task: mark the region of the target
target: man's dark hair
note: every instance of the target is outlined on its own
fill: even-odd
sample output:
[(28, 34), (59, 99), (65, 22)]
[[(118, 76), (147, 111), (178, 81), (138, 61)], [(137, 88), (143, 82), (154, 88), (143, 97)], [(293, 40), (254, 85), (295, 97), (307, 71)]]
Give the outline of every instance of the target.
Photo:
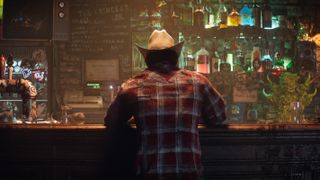
[(167, 73), (173, 70), (177, 69), (178, 57), (179, 57), (177, 53), (174, 50), (170, 49), (163, 49), (165, 50), (161, 50), (149, 51), (146, 56), (146, 59), (145, 59), (148, 69), (159, 72), (163, 73)]

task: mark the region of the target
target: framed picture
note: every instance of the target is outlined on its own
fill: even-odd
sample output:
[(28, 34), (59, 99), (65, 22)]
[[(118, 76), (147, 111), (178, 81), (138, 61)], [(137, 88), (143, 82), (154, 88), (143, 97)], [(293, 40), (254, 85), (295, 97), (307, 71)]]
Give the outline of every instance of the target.
[(6, 39), (51, 39), (52, 35), (52, 26), (53, 8), (53, 4), (52, 0), (4, 0), (3, 13), (3, 38)]
[(249, 89), (245, 86), (236, 86), (234, 87), (233, 88), (233, 101), (236, 102), (243, 102), (254, 103), (258, 101), (258, 94), (257, 90), (254, 89), (254, 90)]
[(117, 59), (105, 59), (101, 60), (86, 60), (85, 63), (85, 81), (88, 82), (92, 82), (111, 81), (117, 81), (120, 79), (119, 74), (119, 60)]

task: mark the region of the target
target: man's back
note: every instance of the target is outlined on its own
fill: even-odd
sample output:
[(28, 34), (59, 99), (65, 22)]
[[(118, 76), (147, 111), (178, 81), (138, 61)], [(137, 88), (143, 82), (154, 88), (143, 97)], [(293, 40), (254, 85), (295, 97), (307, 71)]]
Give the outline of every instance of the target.
[(150, 36), (147, 48), (137, 46), (144, 59), (148, 68), (141, 74), (123, 83), (116, 98), (109, 107), (105, 121), (111, 130), (124, 125), (133, 116), (137, 125), (139, 144), (139, 149), (137, 155), (137, 173), (144, 179), (152, 180), (153, 179), (173, 180), (177, 179), (186, 180), (194, 180), (201, 179), (201, 154), (198, 129), (197, 128), (198, 123), (202, 121), (210, 126), (221, 122), (225, 120), (225, 107), (223, 99), (220, 95), (211, 85), (207, 78), (200, 74), (195, 72), (177, 68), (178, 58), (181, 53), (183, 42), (175, 44), (173, 38), (164, 30), (154, 30)]
[(138, 153), (138, 172), (142, 174), (149, 179), (199, 179), (201, 172), (201, 153), (197, 126), (200, 121), (206, 121), (210, 124), (214, 124), (224, 120), (224, 103), (220, 98), (219, 94), (213, 89), (207, 79), (203, 76), (192, 71), (184, 70), (179, 70), (166, 75), (156, 73), (152, 71), (146, 70), (141, 74), (127, 81), (123, 85), (119, 95), (123, 97), (128, 107), (132, 107), (130, 113), (134, 116), (140, 136), (140, 147)]

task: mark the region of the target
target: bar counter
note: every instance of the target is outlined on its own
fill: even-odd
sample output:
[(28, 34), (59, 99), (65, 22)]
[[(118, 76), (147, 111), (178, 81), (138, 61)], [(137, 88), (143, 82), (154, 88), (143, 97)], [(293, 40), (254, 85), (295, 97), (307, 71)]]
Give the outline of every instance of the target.
[[(126, 165), (133, 161), (135, 150), (133, 141), (120, 136), (117, 143), (112, 141), (110, 133), (106, 127), (101, 124), (66, 125), (40, 124), (0, 124), (0, 166), (1, 170), (0, 179), (108, 179), (112, 174), (125, 173), (128, 167)], [(199, 124), (205, 179), (301, 179), (308, 180), (320, 178), (320, 124), (314, 124), (256, 125), (242, 124), (240, 125), (224, 125), (209, 129)]]

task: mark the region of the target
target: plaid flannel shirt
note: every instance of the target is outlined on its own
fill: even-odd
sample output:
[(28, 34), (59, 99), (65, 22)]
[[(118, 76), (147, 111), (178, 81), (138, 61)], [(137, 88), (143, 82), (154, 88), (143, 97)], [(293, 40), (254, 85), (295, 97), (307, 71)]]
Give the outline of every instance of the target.
[(123, 123), (118, 120), (127, 121), (132, 115), (136, 122), (140, 140), (140, 145), (137, 157), (137, 173), (142, 175), (147, 179), (172, 180), (176, 179), (189, 180), (201, 179), (202, 168), (201, 163), (201, 151), (197, 126), (199, 122), (203, 122), (209, 126), (221, 123), (226, 118), (224, 101), (221, 96), (212, 86), (206, 77), (198, 73), (188, 70), (180, 69), (172, 75), (167, 77), (152, 71), (146, 70), (141, 74), (123, 83), (115, 100), (110, 106), (105, 119), (105, 124), (114, 123)]

